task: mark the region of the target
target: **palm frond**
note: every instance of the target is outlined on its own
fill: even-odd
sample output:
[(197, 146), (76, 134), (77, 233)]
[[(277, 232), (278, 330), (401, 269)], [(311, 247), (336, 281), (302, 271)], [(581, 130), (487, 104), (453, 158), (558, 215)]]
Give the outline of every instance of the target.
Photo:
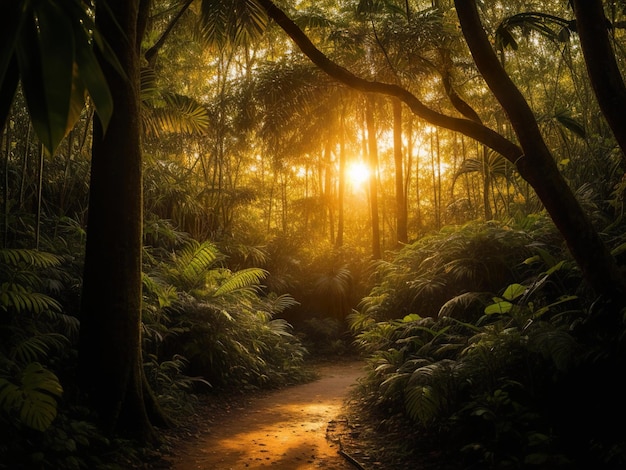
[(552, 15), (540, 12), (524, 12), (506, 18), (501, 22), (496, 31), (496, 47), (500, 50), (509, 47), (515, 50), (519, 46), (513, 35), (514, 30), (520, 30), (522, 34), (527, 35), (532, 31), (536, 32), (550, 40), (556, 42), (564, 42), (569, 40), (570, 35), (573, 25), (572, 21)]
[(54, 299), (44, 294), (36, 292), (32, 292), (20, 284), (5, 282), (0, 287), (0, 310), (9, 311), (14, 311), (19, 314), (20, 313), (29, 312), (35, 314), (40, 314), (49, 311), (61, 312), (61, 305)]
[(292, 331), (293, 329), (291, 324), (284, 319), (273, 319), (268, 322), (268, 326), (272, 334), (283, 337), (292, 337)]
[(11, 248), (9, 249), (0, 249), (0, 266), (5, 265), (16, 267), (22, 265), (32, 266), (38, 268), (48, 268), (60, 265), (63, 259), (59, 256), (37, 250), (27, 249), (19, 249)]
[(216, 45), (221, 48), (227, 45), (236, 46), (249, 43), (262, 35), (268, 25), (268, 18), (263, 8), (254, 0), (202, 0), (201, 7), (202, 34), (208, 44)]
[(270, 298), (266, 301), (269, 306), (269, 309), (272, 314), (278, 314), (283, 312), (288, 309), (299, 305), (299, 302), (293, 298), (290, 294), (283, 294), (274, 298)]
[(162, 95), (165, 105), (158, 107), (152, 107), (144, 104), (143, 124), (145, 133), (155, 137), (159, 137), (169, 133), (180, 134), (203, 134), (210, 128), (210, 117), (206, 107), (193, 99), (182, 95), (176, 94), (168, 93)]
[(571, 334), (561, 329), (557, 329), (547, 324), (543, 327), (529, 335), (529, 350), (538, 352), (545, 358), (549, 359), (559, 371), (567, 371), (573, 364), (574, 358), (579, 357), (580, 346)]
[(335, 26), (334, 22), (325, 16), (322, 12), (315, 10), (309, 10), (303, 9), (294, 14), (292, 20), (303, 30), (310, 29), (329, 28)]

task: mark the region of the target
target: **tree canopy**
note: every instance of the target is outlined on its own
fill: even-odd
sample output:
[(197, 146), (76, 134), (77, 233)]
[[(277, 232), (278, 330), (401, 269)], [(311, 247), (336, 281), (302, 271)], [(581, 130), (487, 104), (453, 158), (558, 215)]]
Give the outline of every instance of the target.
[[(144, 366), (149, 353), (160, 359), (182, 347), (189, 368), (209, 382), (227, 382), (228, 357), (237, 357), (237, 344), (248, 345), (227, 322), (235, 319), (251, 329), (249, 348), (284, 334), (288, 343), (278, 356), (302, 353), (276, 315), (311, 329), (311, 318), (323, 317), (354, 333), (367, 350), (380, 330), (371, 322), (404, 319), (388, 327), (398, 332), (418, 315), (435, 319), (463, 304), (471, 313), (487, 294), (501, 290), (484, 312), (536, 314), (534, 304), (515, 304), (564, 267), (545, 246), (568, 248), (559, 253), (583, 279), (563, 289), (561, 300), (541, 297), (552, 306), (584, 298), (590, 335), (619, 343), (626, 286), (622, 268), (625, 132), (621, 114), (626, 108), (623, 43), (625, 5), (620, 1), (353, 0), (340, 2), (245, 0), (30, 0), (0, 4), (0, 123), (3, 131), (2, 246), (14, 272), (30, 262), (33, 268), (49, 269), (56, 263), (24, 250), (45, 250), (71, 261), (77, 279), (68, 316), (80, 321), (76, 350), (77, 388), (96, 413), (103, 430), (149, 441), (156, 439), (151, 425), (169, 423)], [(7, 390), (21, 390), (16, 377), (43, 376), (40, 388), (53, 397), (60, 397), (60, 383), (32, 357), (7, 348), (11, 372), (0, 376), (0, 405), (21, 410), (18, 401), (3, 400)], [(34, 291), (40, 283), (28, 280), (4, 283), (0, 304), (11, 328), (22, 324), (17, 315), (25, 309), (57, 315), (66, 308), (48, 296), (26, 301), (15, 292)], [(254, 382), (277, 364), (259, 355), (259, 361), (233, 360), (241, 368), (251, 367)], [(406, 396), (409, 417), (428, 422), (417, 387)], [(467, 246), (482, 247), (486, 239), (494, 248), (475, 264)], [(53, 421), (52, 402), (42, 400), (47, 419), (27, 422), (43, 429)], [(209, 338), (226, 345), (220, 353), (202, 354)], [(527, 272), (537, 256), (547, 265), (548, 272)], [(246, 345), (238, 353), (255, 356)], [(256, 321), (238, 315), (249, 311)]]

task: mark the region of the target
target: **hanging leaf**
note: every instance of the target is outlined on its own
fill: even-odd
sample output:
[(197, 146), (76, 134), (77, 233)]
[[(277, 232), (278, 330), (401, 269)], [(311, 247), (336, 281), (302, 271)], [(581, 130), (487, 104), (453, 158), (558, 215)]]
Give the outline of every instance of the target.
[(78, 45), (76, 52), (77, 70), (77, 78), (88, 92), (93, 102), (104, 130), (108, 127), (109, 122), (113, 112), (113, 99), (102, 70), (97, 60), (93, 50), (87, 43), (83, 42)]
[(563, 126), (576, 135), (581, 138), (586, 138), (586, 131), (583, 125), (578, 121), (572, 117), (566, 111), (561, 111), (555, 115), (555, 119)]

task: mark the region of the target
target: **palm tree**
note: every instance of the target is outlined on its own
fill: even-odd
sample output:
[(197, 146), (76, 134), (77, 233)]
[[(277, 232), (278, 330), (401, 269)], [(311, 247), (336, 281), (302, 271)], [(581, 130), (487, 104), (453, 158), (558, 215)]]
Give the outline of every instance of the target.
[(434, 125), (457, 131), (475, 139), (503, 155), (516, 166), (521, 175), (531, 184), (564, 237), (572, 253), (586, 275), (587, 282), (598, 292), (615, 299), (624, 298), (620, 293), (626, 290), (626, 284), (613, 258), (579, 204), (558, 169), (538, 129), (536, 121), (528, 104), (502, 67), (485, 34), (475, 3), (468, 1), (455, 1), (458, 16), (461, 22), (464, 37), (472, 52), (475, 63), (508, 116), (520, 142), (520, 146), (484, 125), (473, 120), (453, 117), (431, 109), (408, 90), (397, 85), (364, 79), (333, 62), (316, 47), (287, 15), (269, 0), (258, 0), (269, 16), (277, 22), (311, 60), (329, 75), (355, 89), (398, 97), (415, 113)]

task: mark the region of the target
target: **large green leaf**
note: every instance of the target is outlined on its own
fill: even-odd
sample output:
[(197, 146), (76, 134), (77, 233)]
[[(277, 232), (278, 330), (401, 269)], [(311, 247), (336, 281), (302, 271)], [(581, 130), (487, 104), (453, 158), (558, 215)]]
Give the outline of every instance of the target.
[(67, 16), (54, 2), (38, 2), (33, 10), (33, 16), (23, 30), (25, 39), (17, 54), (24, 92), (35, 131), (45, 148), (52, 154), (67, 132), (72, 90), (75, 43), (72, 25)]
[(56, 375), (50, 371), (46, 370), (40, 363), (29, 363), (22, 373), (20, 384), (15, 384), (5, 378), (0, 378), (0, 409), (6, 412), (17, 411), (23, 424), (38, 431), (44, 431), (51, 425), (57, 414), (57, 403), (56, 398), (61, 397), (63, 389)]
[(102, 70), (95, 56), (93, 49), (86, 42), (82, 42), (77, 45), (76, 53), (77, 69), (77, 78), (87, 91), (93, 102), (100, 120), (105, 131), (113, 112), (113, 99)]
[(86, 92), (90, 95), (105, 130), (113, 110), (113, 102), (111, 94), (95, 54), (94, 48), (99, 49), (103, 57), (124, 77), (124, 71), (108, 44), (95, 28), (91, 2), (80, 0), (47, 0), (43, 1), (3, 2), (0, 6), (0, 81), (0, 124), (4, 123), (15, 92), (18, 76), (21, 81), (24, 94), (34, 130), (47, 151), (52, 153), (79, 118), (84, 108)]

